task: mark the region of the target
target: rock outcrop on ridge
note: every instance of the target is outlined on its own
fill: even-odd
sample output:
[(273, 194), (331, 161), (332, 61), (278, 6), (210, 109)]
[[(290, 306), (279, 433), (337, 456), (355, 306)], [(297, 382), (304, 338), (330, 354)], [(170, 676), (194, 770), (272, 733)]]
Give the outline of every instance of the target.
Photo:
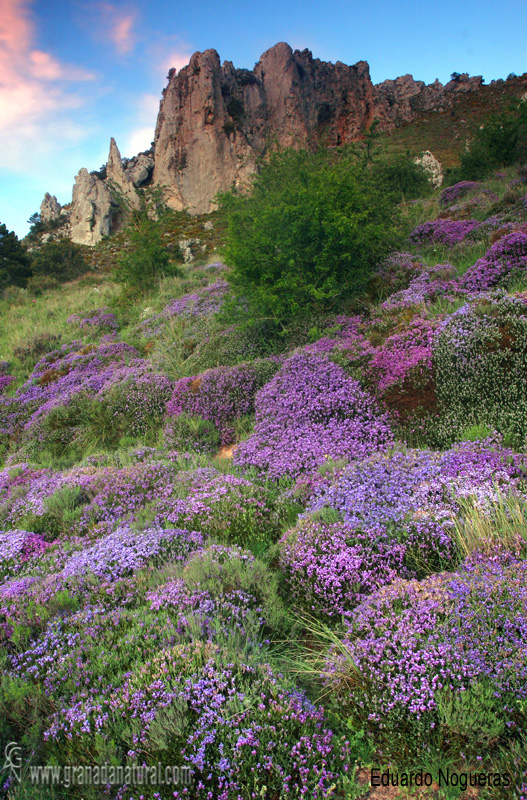
[(213, 49), (195, 53), (186, 67), (177, 72), (171, 68), (161, 101), (155, 132), (154, 149), (123, 162), (114, 139), (111, 140), (109, 159), (104, 171), (88, 173), (84, 168), (77, 174), (70, 214), (71, 238), (77, 243), (94, 244), (112, 231), (122, 209), (140, 207), (140, 194), (137, 190), (147, 184), (159, 188), (168, 207), (196, 214), (212, 211), (217, 192), (249, 185), (258, 159), (276, 147), (308, 147), (318, 144), (337, 146), (361, 139), (374, 120), (378, 121), (379, 130), (386, 131), (413, 120), (418, 112), (452, 107), (456, 93), (471, 91), (481, 85), (482, 79), (457, 74), (445, 87), (437, 81), (429, 86), (407, 75), (376, 85), (372, 83), (367, 62), (361, 61), (351, 66), (338, 62), (334, 64), (316, 59), (309, 50), (295, 51), (286, 43), (280, 43), (265, 52), (252, 70), (235, 68), (229, 60), (221, 64), (218, 53)]

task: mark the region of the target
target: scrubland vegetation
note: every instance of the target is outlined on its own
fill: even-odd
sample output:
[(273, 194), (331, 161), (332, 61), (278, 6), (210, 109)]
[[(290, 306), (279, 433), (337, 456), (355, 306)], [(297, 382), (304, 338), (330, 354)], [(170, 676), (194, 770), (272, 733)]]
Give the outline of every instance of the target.
[[(222, 196), (215, 224), (227, 243), (209, 263), (177, 264), (163, 245), (163, 231), (175, 218), (135, 226), (109, 270), (69, 273), (45, 245), (33, 261), (55, 284), (32, 287), (26, 251), (8, 239), (17, 274), (0, 305), (0, 751), (12, 742), (22, 749), (19, 773), (3, 765), (0, 794), (11, 800), (206, 798), (366, 798), (371, 774), (397, 776), (408, 797), (526, 799), (527, 781), (527, 184), (520, 147), (511, 165), (489, 157), (485, 177), (470, 175), (433, 193), (409, 157), (392, 161), (365, 150), (314, 155), (283, 152), (262, 169), (251, 197)], [(40, 765), (102, 765), (188, 768), (178, 785), (128, 783), (32, 785), (31, 770)], [(403, 782), (409, 774), (425, 776), (422, 789)]]

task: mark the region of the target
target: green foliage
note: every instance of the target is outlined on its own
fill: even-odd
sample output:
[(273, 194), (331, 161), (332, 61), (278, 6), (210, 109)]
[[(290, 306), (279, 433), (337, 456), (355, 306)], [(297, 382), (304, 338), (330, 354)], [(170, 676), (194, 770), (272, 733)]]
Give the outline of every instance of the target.
[[(478, 425), (489, 426), (505, 436), (508, 444), (521, 447), (527, 436), (527, 321), (512, 303), (481, 303), (473, 311), (451, 326), (447, 326), (440, 332), (434, 352), (434, 366), (439, 406), (441, 410), (443, 427), (450, 436), (450, 442), (460, 438), (467, 427)], [(436, 444), (449, 444), (448, 440)], [(460, 352), (460, 336), (463, 344)]]
[(527, 159), (527, 103), (523, 102), (512, 109), (492, 118), (482, 127), (477, 132), (469, 148), (461, 157), (461, 166), (451, 174), (451, 183), (461, 180), (480, 180), (497, 167), (504, 167), (523, 162)]
[(140, 290), (145, 290), (151, 286), (152, 282), (166, 275), (178, 276), (182, 274), (180, 269), (170, 261), (170, 255), (163, 243), (160, 224), (152, 219), (144, 212), (132, 220), (128, 235), (132, 247), (120, 260), (114, 275), (116, 281), (126, 286)]
[(89, 268), (84, 258), (82, 247), (65, 238), (58, 241), (45, 243), (38, 251), (31, 262), (31, 269), (34, 276), (48, 276), (61, 283), (74, 279), (87, 272)]
[(31, 276), (30, 259), (25, 247), (19, 241), (15, 233), (8, 231), (5, 224), (0, 224), (0, 290), (10, 285), (25, 287), (27, 280)]
[(397, 241), (394, 200), (376, 188), (373, 175), (348, 148), (335, 151), (320, 150), (314, 153), (289, 150), (274, 154), (254, 180), (252, 194), (240, 197), (236, 192), (219, 195), (218, 202), (227, 222), (225, 260), (233, 268), (228, 278), (233, 288), (239, 311), (254, 319), (271, 318), (283, 322), (293, 316), (311, 313), (321, 305), (333, 305), (337, 299), (363, 289), (374, 265)]
[(433, 187), (429, 180), (427, 173), (420, 164), (415, 163), (411, 155), (408, 153), (395, 155), (377, 162), (372, 168), (374, 177), (378, 184), (379, 191), (387, 192), (397, 202), (416, 199), (431, 194)]

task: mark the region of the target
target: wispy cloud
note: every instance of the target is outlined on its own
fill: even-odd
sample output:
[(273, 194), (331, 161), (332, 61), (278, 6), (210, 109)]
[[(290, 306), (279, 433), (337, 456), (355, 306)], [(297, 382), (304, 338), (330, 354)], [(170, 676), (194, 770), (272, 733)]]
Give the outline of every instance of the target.
[(137, 36), (134, 27), (137, 20), (137, 10), (133, 9), (123, 9), (109, 3), (103, 2), (98, 5), (100, 17), (100, 24), (99, 37), (108, 40), (114, 45), (116, 52), (120, 55), (125, 55), (134, 50), (137, 40)]
[(61, 141), (70, 143), (76, 141), (83, 135), (81, 127), (68, 117), (68, 112), (79, 108), (84, 100), (71, 87), (72, 82), (92, 80), (96, 75), (81, 68), (62, 63), (53, 54), (37, 49), (35, 28), (31, 17), (29, 0), (0, 0), (0, 151), (10, 156), (3, 161), (12, 169), (30, 170), (35, 168), (44, 153), (49, 154), (51, 145)]

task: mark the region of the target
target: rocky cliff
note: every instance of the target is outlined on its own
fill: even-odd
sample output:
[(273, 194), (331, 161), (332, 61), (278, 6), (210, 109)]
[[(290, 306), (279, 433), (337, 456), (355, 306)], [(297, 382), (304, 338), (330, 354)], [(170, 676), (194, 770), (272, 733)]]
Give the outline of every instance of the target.
[(216, 193), (232, 186), (248, 187), (257, 159), (276, 147), (309, 147), (319, 143), (334, 147), (360, 139), (374, 120), (378, 120), (379, 130), (386, 131), (414, 119), (419, 111), (452, 107), (456, 94), (473, 90), (481, 85), (482, 79), (459, 75), (445, 86), (438, 82), (428, 86), (408, 75), (373, 86), (367, 62), (363, 61), (351, 66), (338, 62), (334, 64), (315, 59), (309, 50), (294, 51), (286, 43), (279, 43), (264, 53), (253, 70), (238, 69), (230, 62), (221, 63), (216, 50), (195, 53), (186, 67), (178, 72), (170, 70), (168, 84), (163, 93), (155, 131), (154, 152), (142, 154), (123, 164), (113, 138), (105, 175), (81, 171), (76, 179), (70, 216), (72, 239), (83, 244), (94, 244), (111, 231), (120, 208), (138, 208), (140, 195), (136, 190), (148, 183), (161, 189), (166, 204), (175, 210), (187, 209), (192, 215), (212, 211)]

